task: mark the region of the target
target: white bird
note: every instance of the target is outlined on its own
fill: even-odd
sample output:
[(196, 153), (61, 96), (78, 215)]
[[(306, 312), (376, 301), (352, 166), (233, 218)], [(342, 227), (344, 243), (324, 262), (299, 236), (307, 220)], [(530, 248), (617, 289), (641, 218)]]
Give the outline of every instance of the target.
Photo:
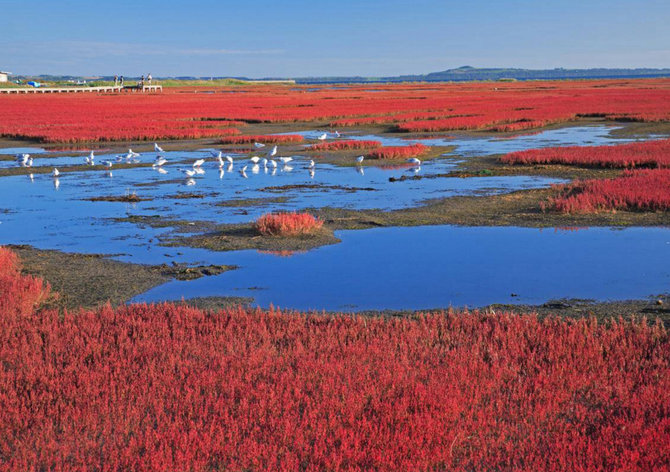
[(406, 161), (408, 162), (417, 165), (421, 166), (421, 160), (417, 158), (411, 158)]
[(339, 132), (336, 130), (334, 133), (335, 137), (338, 138), (341, 136)]
[(212, 156), (213, 157), (218, 158), (223, 156), (222, 151), (210, 151), (210, 153)]
[(139, 157), (140, 155), (139, 153), (132, 151), (133, 150), (129, 148), (127, 156), (127, 158)]
[(275, 160), (271, 159), (269, 162), (272, 168), (273, 167), (275, 170), (277, 167), (277, 162)]
[(363, 161), (365, 157), (364, 155), (360, 155), (362, 156), (358, 156), (356, 159), (357, 164), (361, 164)]
[(251, 169), (251, 172), (254, 174), (258, 174), (260, 169), (259, 165), (258, 164), (254, 164)]
[(326, 140), (327, 138), (327, 133), (324, 133), (322, 134), (316, 139), (321, 140)]
[(32, 167), (33, 165), (33, 159), (34, 158), (30, 157), (27, 162), (27, 167)]
[(248, 178), (246, 172), (247, 166), (246, 165), (240, 170), (240, 174), (245, 178)]
[(154, 143), (154, 148), (155, 152), (164, 152), (164, 150), (156, 143)]
[(206, 161), (203, 159), (198, 159), (193, 163), (193, 167), (199, 167)]
[(54, 166), (52, 173), (52, 174), (54, 177), (58, 177), (60, 175), (60, 171), (56, 168)]
[(106, 167), (111, 168), (113, 166), (113, 162), (109, 160), (106, 160), (102, 162)]
[(17, 154), (16, 156), (16, 160), (19, 165), (23, 167), (29, 166), (28, 165), (28, 163), (30, 158), (30, 154), (22, 153), (24, 154)]
[(192, 170), (194, 170), (195, 174), (199, 175), (203, 175), (205, 174), (205, 170), (200, 167), (196, 167)]
[(256, 142), (254, 142), (254, 146), (257, 150), (258, 149), (265, 147), (265, 144)]
[(315, 163), (314, 160), (310, 160), (308, 166), (308, 168), (313, 169), (315, 167)]
[(267, 158), (269, 158), (274, 157), (277, 153), (277, 145), (275, 145), (267, 154)]
[(159, 167), (163, 165), (168, 162), (167, 159), (161, 156), (157, 157), (153, 165), (151, 166), (155, 167)]
[(265, 169), (267, 169), (267, 164), (268, 160), (267, 158), (263, 158), (261, 161)]
[(95, 158), (94, 151), (91, 151), (89, 155), (85, 160), (86, 164), (90, 165), (94, 165), (94, 160)]
[(177, 169), (181, 172), (190, 177), (194, 176), (196, 173), (196, 171), (192, 169)]
[(220, 154), (217, 158), (220, 170), (224, 165), (225, 163), (221, 155)]
[(226, 154), (225, 159), (232, 165), (233, 163), (233, 158), (231, 156), (227, 155)]
[(254, 156), (249, 159), (252, 163), (256, 164), (260, 161), (260, 157), (256, 156)]
[(188, 178), (185, 182), (186, 187), (187, 186), (191, 186), (196, 185), (196, 181), (192, 178)]
[(287, 164), (289, 162), (293, 160), (293, 158), (291, 157), (279, 157), (279, 159), (283, 164)]

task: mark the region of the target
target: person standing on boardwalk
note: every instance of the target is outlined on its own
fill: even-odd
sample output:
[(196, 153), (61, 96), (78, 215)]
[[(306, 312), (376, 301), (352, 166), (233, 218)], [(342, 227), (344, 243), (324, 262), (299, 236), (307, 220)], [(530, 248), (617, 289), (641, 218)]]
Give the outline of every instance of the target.
[(150, 72), (147, 76), (146, 81), (147, 79), (147, 84), (150, 85), (151, 85), (152, 79), (151, 73)]
[(123, 86), (124, 84), (124, 77), (122, 76), (120, 76), (119, 82), (120, 86)]
[(114, 86), (117, 86), (118, 84), (118, 77), (116, 74), (114, 77)]

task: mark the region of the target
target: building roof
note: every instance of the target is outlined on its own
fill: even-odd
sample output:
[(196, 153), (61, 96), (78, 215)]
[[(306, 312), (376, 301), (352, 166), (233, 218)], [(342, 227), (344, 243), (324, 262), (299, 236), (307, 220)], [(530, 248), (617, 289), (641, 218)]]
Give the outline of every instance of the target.
[(11, 72), (3, 71), (0, 70), (0, 74), (4, 74), (8, 75), (12, 74)]

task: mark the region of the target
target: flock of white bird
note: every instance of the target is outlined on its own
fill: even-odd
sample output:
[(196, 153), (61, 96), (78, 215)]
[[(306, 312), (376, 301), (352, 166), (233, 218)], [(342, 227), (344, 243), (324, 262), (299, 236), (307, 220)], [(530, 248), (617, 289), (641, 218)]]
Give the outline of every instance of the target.
[[(243, 178), (248, 178), (247, 169), (253, 174), (260, 173), (261, 165), (265, 173), (270, 172), (273, 176), (278, 170), (278, 161), (282, 164), (281, 172), (289, 172), (294, 169), (290, 164), (294, 158), (277, 156), (279, 146), (275, 145), (267, 152), (265, 158), (255, 155), (249, 158), (239, 172)], [(225, 172), (232, 172), (235, 161), (230, 155), (224, 155), (222, 151), (210, 151), (213, 158), (219, 169), (219, 178), (223, 178)], [(205, 163), (206, 159), (201, 158), (194, 161), (191, 168), (181, 168), (177, 170), (186, 176), (186, 185), (195, 185), (194, 176), (206, 174), (202, 167)], [(168, 173), (163, 167), (168, 161), (161, 153), (165, 152), (158, 143), (154, 143), (154, 150), (157, 154), (153, 163), (152, 167), (162, 174)], [(129, 149), (127, 153), (116, 156), (116, 163), (139, 163), (141, 154)], [(22, 167), (33, 167), (33, 158), (27, 153), (16, 154), (17, 164)], [(95, 151), (91, 151), (89, 155), (85, 157), (85, 164), (91, 166), (96, 165)], [(316, 165), (314, 160), (309, 160), (306, 167), (311, 178), (314, 178)], [(361, 155), (355, 159), (358, 172), (364, 176), (362, 165), (365, 156)], [(406, 160), (415, 166), (413, 172), (419, 172), (422, 161), (416, 158)], [(62, 174), (55, 166), (51, 174), (54, 179), (55, 188), (59, 187), (58, 177)], [(109, 169), (108, 176), (112, 176), (111, 169), (115, 162), (107, 158), (100, 163)], [(258, 150), (267, 147), (264, 143), (254, 142), (253, 147)], [(316, 138), (322, 141), (328, 139), (328, 133), (323, 133)], [(340, 133), (336, 131), (332, 134), (336, 138), (340, 138)], [(34, 177), (32, 173), (28, 175), (32, 181)]]

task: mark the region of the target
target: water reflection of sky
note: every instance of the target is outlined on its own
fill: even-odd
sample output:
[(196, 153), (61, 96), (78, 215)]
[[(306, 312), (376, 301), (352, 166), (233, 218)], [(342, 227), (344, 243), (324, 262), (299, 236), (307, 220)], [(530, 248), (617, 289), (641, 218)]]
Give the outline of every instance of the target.
[(517, 303), (540, 304), (548, 300), (565, 297), (601, 300), (639, 299), (670, 290), (670, 228), (634, 228), (622, 230), (595, 228), (572, 231), (507, 227), (475, 227), (425, 226), (404, 228), (383, 228), (360, 231), (342, 231), (337, 233), (343, 242), (287, 257), (282, 257), (250, 251), (239, 251), (220, 258), (226, 263), (239, 265), (241, 269), (190, 282), (174, 281), (153, 289), (135, 300), (142, 301), (188, 298), (198, 296), (229, 295), (254, 297), (258, 305), (266, 307), (270, 304), (285, 308), (354, 311), (373, 309), (426, 309), (435, 307), (464, 306), (476, 307), (494, 303)]
[[(609, 133), (621, 127), (597, 125), (595, 126), (582, 126), (561, 128), (532, 133), (501, 137), (490, 136), (482, 137), (477, 137), (454, 134), (446, 138), (424, 139), (407, 139), (400, 133), (395, 136), (360, 135), (362, 134), (341, 129), (342, 139), (369, 140), (376, 140), (387, 146), (403, 146), (419, 142), (431, 146), (455, 146), (454, 153), (467, 157), (479, 155), (499, 154), (530, 149), (560, 146), (591, 146), (614, 145), (632, 141), (650, 139), (650, 137), (636, 138), (613, 138)], [(331, 137), (330, 130), (309, 130), (296, 133), (280, 133), (284, 134), (300, 134), (309, 139), (315, 139), (327, 131)]]
[[(129, 216), (160, 216), (167, 219), (229, 223), (248, 222), (268, 211), (296, 210), (329, 206), (356, 209), (378, 208), (388, 210), (413, 206), (428, 199), (459, 195), (490, 194), (546, 186), (560, 181), (541, 177), (517, 176), (408, 180), (391, 183), (388, 178), (414, 174), (417, 169), (404, 167), (394, 169), (341, 167), (318, 163), (313, 175), (308, 171), (306, 157), (296, 156), (289, 166), (279, 166), (276, 170), (253, 165), (238, 155), (232, 170), (227, 165), (221, 173), (208, 150), (168, 152), (164, 154), (169, 162), (159, 171), (149, 167), (126, 169), (64, 173), (57, 180), (46, 174), (35, 174), (32, 180), (26, 175), (5, 177), (0, 180), (0, 207), (11, 212), (0, 216), (0, 242), (31, 244), (38, 247), (91, 252), (122, 253), (153, 252), (151, 240), (158, 231), (123, 223), (111, 223), (113, 219)], [(47, 158), (35, 154), (35, 166), (47, 166), (81, 164), (87, 154), (77, 152), (70, 156)], [(419, 172), (423, 175), (442, 173), (454, 168), (456, 159), (447, 157), (423, 164)], [(84, 199), (102, 196), (120, 196), (132, 192), (148, 200), (133, 204), (114, 202), (91, 202)], [(189, 168), (191, 163), (198, 158), (209, 159), (203, 166), (204, 174), (193, 176), (194, 185), (188, 186), (180, 168)], [(219, 205), (230, 200), (261, 199), (266, 203), (243, 207)], [(117, 154), (97, 154), (97, 161), (116, 160)], [(177, 199), (169, 197), (188, 192), (202, 198)], [(145, 162), (152, 162), (156, 153), (144, 153), (139, 159)], [(132, 241), (132, 244), (116, 244), (117, 240)], [(239, 171), (246, 165), (246, 179)], [(5, 160), (4, 165), (16, 165)]]
[[(318, 163), (313, 176), (307, 169), (308, 158), (298, 156), (286, 167), (271, 168), (255, 167), (238, 154), (232, 170), (226, 166), (221, 173), (208, 150), (171, 152), (166, 144), (168, 163), (161, 172), (149, 167), (65, 173), (57, 179), (45, 174), (35, 174), (32, 179), (25, 175), (0, 178), (0, 244), (14, 243), (75, 252), (112, 254), (119, 260), (154, 264), (169, 262), (240, 264), (244, 269), (215, 278), (175, 285), (186, 297), (201, 294), (238, 295), (248, 288), (264, 267), (276, 276), (264, 282), (269, 289), (251, 293), (262, 304), (272, 302), (302, 308), (337, 308), (351, 303), (361, 310), (366, 307), (391, 308), (403, 306), (401, 300), (418, 300), (415, 308), (431, 306), (435, 303), (474, 304), (479, 300), (471, 289), (461, 288), (444, 299), (439, 288), (456, 282), (442, 269), (451, 265), (447, 257), (449, 246), (435, 245), (432, 250), (438, 257), (419, 265), (424, 272), (437, 276), (420, 287), (420, 298), (404, 294), (396, 280), (411, 272), (409, 258), (402, 263), (407, 267), (386, 272), (385, 266), (395, 267), (398, 251), (401, 259), (414, 252), (423, 253), (426, 230), (417, 230), (415, 243), (391, 236), (386, 243), (375, 244), (376, 232), (343, 233), (344, 243), (287, 259), (251, 251), (218, 253), (188, 248), (167, 248), (158, 245), (158, 236), (167, 231), (115, 220), (129, 216), (158, 216), (167, 219), (229, 223), (248, 222), (269, 211), (327, 207), (397, 209), (413, 206), (428, 199), (460, 195), (492, 194), (546, 186), (559, 181), (554, 179), (520, 176), (408, 180), (390, 183), (389, 178), (413, 174), (416, 169), (403, 167), (389, 170), (375, 167), (360, 169)], [(444, 142), (421, 140), (426, 144), (456, 145), (456, 153), (464, 156), (497, 153), (543, 146), (619, 143), (606, 135), (611, 128), (591, 126), (554, 130), (506, 139), (480, 138), (455, 138)], [(358, 250), (347, 241), (365, 240), (369, 269), (376, 268), (381, 281), (371, 288), (381, 296), (366, 299), (347, 283), (346, 274), (352, 270), (366, 271), (365, 267), (357, 267)], [(83, 164), (86, 152), (73, 151), (70, 155), (48, 158), (49, 153), (15, 148), (0, 153), (32, 152), (36, 166)], [(497, 293), (490, 284), (499, 283), (487, 270), (498, 271), (502, 266), (492, 258), (475, 257), (459, 263), (473, 265), (484, 274), (479, 286), (465, 278), (461, 282)], [(342, 278), (332, 289), (327, 282), (316, 298), (294, 296), (279, 275), (284, 272), (294, 284)], [(446, 157), (422, 164), (420, 175), (444, 173), (454, 168), (458, 158)], [(87, 198), (103, 196), (119, 196), (132, 193), (149, 200), (133, 204), (114, 202), (90, 202)], [(197, 158), (209, 158), (203, 166), (204, 174), (195, 176), (189, 186), (179, 168), (187, 168)], [(490, 231), (475, 229), (472, 238), (486, 238), (481, 243), (501, 247), (497, 237), (491, 240)], [(262, 205), (224, 206), (219, 204), (245, 199), (264, 200)], [(337, 275), (331, 268), (348, 261), (352, 268)], [(117, 154), (100, 153), (95, 160), (116, 159)], [(141, 162), (152, 162), (156, 153), (142, 153)], [(177, 199), (169, 198), (185, 192), (201, 198)], [(445, 239), (456, 231), (452, 228), (439, 230)], [(538, 300), (550, 292), (543, 288), (532, 300)], [(508, 241), (512, 246), (522, 250), (523, 242)], [(0, 167), (17, 165), (11, 161), (0, 161)], [(213, 289), (217, 280), (225, 281), (218, 291)], [(601, 294), (593, 289), (589, 298), (600, 298)], [(536, 270), (528, 270), (528, 276), (539, 277)], [(388, 144), (412, 143), (399, 139)], [(383, 290), (385, 281), (393, 289)], [(246, 176), (239, 172), (246, 165)]]

